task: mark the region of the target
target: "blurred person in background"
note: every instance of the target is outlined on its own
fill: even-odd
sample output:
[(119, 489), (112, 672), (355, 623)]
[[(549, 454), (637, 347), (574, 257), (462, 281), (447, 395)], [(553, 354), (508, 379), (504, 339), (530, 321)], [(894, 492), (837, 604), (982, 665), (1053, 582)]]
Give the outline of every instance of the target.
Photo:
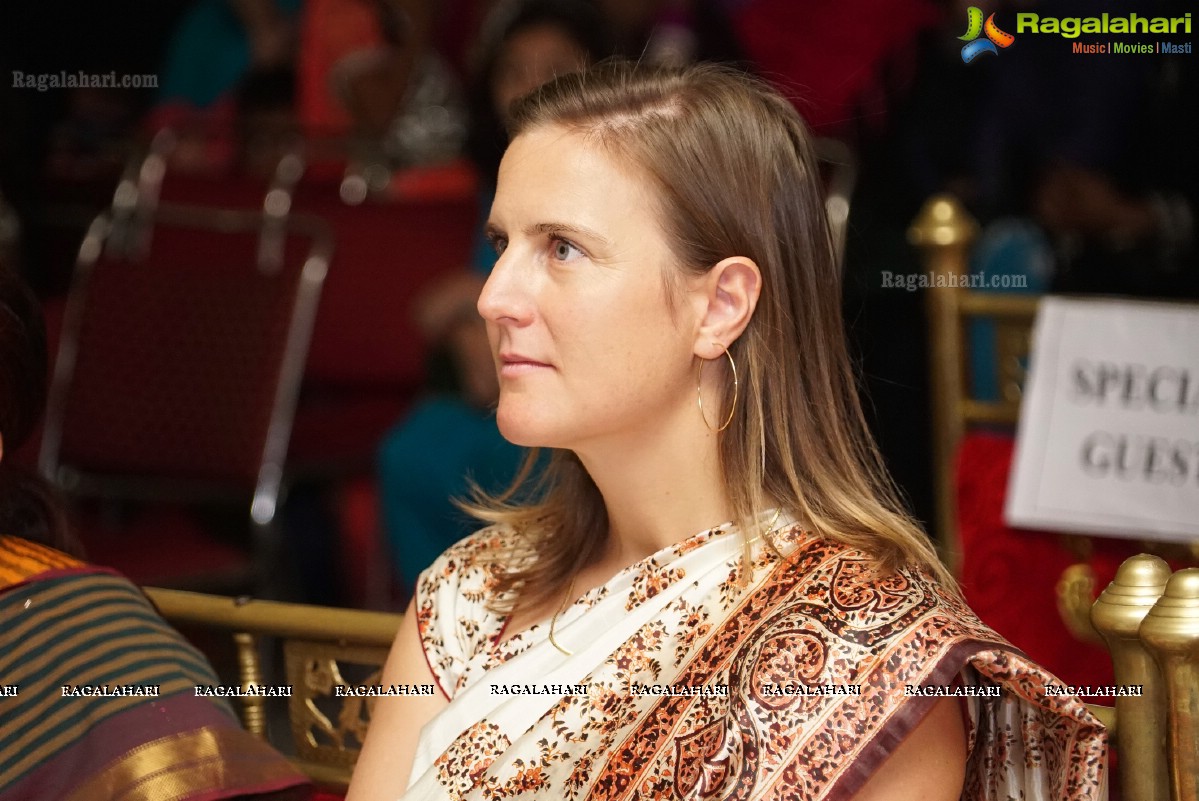
[(621, 55), (644, 64), (679, 67), (698, 61), (733, 63), (744, 61), (745, 53), (735, 33), (726, 7), (733, 4), (719, 0), (593, 0), (613, 32), (617, 52)]
[(170, 127), (179, 137), (171, 153), (171, 167), (191, 172), (203, 172), (230, 167), (236, 159), (237, 91), (249, 74), (293, 69), (296, 55), (296, 32), (303, 0), (197, 0), (182, 17), (170, 39), (164, 61), (157, 105), (151, 111), (142, 125), (151, 134)]
[[(1164, 298), (1199, 298), (1199, 260), (1195, 245), (1195, 214), (1199, 191), (1199, 158), (1192, 143), (1199, 137), (1199, 97), (1195, 61), (1191, 54), (1122, 57), (1117, 54), (1076, 54), (1057, 36), (1023, 36), (1018, 42), (1024, 52), (985, 74), (987, 102), (980, 104), (970, 139), (969, 202), (984, 223), (1031, 222), (1042, 235), (1039, 240), (1028, 234), (1016, 257), (997, 255), (980, 272), (1019, 274), (1021, 262), (1036, 259), (1048, 263), (1047, 288), (1056, 292), (1116, 294)], [(1093, 17), (1094, 7), (1082, 0), (1039, 0), (1030, 7), (1044, 16)], [(1172, 0), (1156, 0), (1136, 6), (1140, 17), (1181, 17), (1192, 6)], [(984, 232), (981, 245), (1001, 236), (1005, 228)]]
[(305, 49), (301, 51), (301, 118), (311, 135), (347, 132), (353, 136), (356, 159), (381, 162), (391, 170), (441, 164), (459, 156), (468, 124), (458, 77), (437, 47), (435, 25), (441, 9), (429, 0), (313, 0), (305, 16)]
[[(419, 573), (444, 549), (473, 530), (468, 516), (457, 509), (451, 499), (465, 496), (473, 482), (492, 491), (507, 484), (517, 470), (523, 451), (503, 439), (496, 427), (493, 408), (499, 390), (484, 325), (474, 305), (495, 259), (495, 250), (485, 238), (481, 221), (470, 268), (444, 281), (418, 299), (414, 314), (432, 349), (430, 394), (384, 437), (379, 449), (378, 466), (384, 531), (406, 591), (410, 591)], [(491, 204), (498, 165), (506, 145), (507, 112), (513, 102), (546, 81), (608, 55), (609, 46), (601, 17), (586, 3), (579, 0), (520, 0), (500, 4), (484, 24), (471, 95), (472, 121), (467, 150), (480, 176), (480, 212), (486, 214)]]

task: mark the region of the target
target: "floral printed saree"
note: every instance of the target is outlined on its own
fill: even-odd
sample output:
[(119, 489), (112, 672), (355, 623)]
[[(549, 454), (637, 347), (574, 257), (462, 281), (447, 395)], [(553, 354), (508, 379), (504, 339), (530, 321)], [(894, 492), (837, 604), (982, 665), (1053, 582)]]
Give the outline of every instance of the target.
[(555, 648), (544, 623), (505, 638), (505, 616), (489, 609), (500, 554), (515, 534), (500, 527), (489, 528), (455, 545), (423, 574), (417, 590), (419, 629), (430, 667), (451, 704), (422, 730), (407, 799), (741, 799), (848, 799), (855, 793), (943, 696), (960, 696), (968, 720), (968, 767), (963, 798), (987, 801), (1106, 799), (1106, 732), (1076, 696), (1057, 693), (1058, 681), (981, 623), (960, 599), (917, 567), (881, 574), (864, 554), (788, 525), (751, 544), (752, 580), (741, 579), (743, 541), (729, 525), (703, 532), (622, 571), (563, 610), (554, 628)]

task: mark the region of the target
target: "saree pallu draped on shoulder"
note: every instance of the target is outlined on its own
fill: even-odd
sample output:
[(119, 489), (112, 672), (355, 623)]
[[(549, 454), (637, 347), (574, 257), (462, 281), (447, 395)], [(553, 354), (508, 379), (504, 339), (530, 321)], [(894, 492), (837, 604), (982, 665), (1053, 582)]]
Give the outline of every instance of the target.
[(544, 624), (502, 640), (504, 618), (486, 608), (497, 569), (494, 555), (512, 534), (488, 529), (452, 548), (422, 576), (416, 600), (422, 639), (432, 669), (452, 703), (423, 729), (407, 800), (511, 798), (562, 799), (769, 799), (811, 801), (851, 798), (942, 697), (963, 696), (970, 712), (969, 758), (964, 798), (981, 801), (1106, 799), (1106, 732), (1078, 698), (1053, 692), (1059, 682), (982, 624), (962, 602), (917, 568), (881, 574), (865, 555), (790, 526), (753, 546), (753, 580), (741, 582), (741, 539), (723, 528), (704, 532), (627, 569), (571, 606), (558, 620), (554, 635), (570, 656), (548, 643)]
[(7, 801), (43, 800), (200, 801), (288, 791), (287, 798), (304, 798), (307, 781), (281, 755), (242, 729), (229, 706), (195, 694), (195, 686), (219, 684), (207, 661), (160, 618), (137, 588), (119, 575), (78, 562), (56, 551), (15, 538), (0, 536), (0, 709), (0, 799)]

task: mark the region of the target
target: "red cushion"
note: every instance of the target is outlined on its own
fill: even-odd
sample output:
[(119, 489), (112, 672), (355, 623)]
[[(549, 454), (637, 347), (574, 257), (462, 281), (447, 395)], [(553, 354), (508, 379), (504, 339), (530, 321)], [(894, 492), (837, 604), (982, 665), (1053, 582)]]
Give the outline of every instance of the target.
[[(457, 165), (399, 175), (393, 185), (399, 197), (349, 206), (339, 198), (339, 180), (305, 179), (296, 189), (292, 211), (320, 216), (332, 226), (335, 242), (333, 258), (321, 296), (306, 369), (306, 379), (324, 384), (385, 387), (420, 385), (423, 379), (425, 345), (412, 321), (412, 303), (424, 287), (446, 274), (467, 268), (478, 219), (477, 199), (471, 190), (474, 176)], [(260, 208), (266, 187), (262, 181), (242, 176), (205, 177), (170, 174), (162, 185), (161, 197), (172, 202), (233, 208)]]
[[(963, 558), (960, 579), (965, 598), (984, 621), (1068, 684), (1112, 684), (1111, 658), (1102, 646), (1080, 643), (1069, 633), (1057, 612), (1055, 586), (1064, 569), (1076, 561), (1054, 532), (1009, 528), (1003, 521), (1002, 512), (1014, 445), (1011, 436), (976, 432), (965, 436), (958, 454), (957, 486), (959, 534)], [(1108, 585), (1121, 561), (1139, 551), (1134, 543), (1096, 536), (1094, 556), (1089, 560), (1097, 576), (1097, 591)]]

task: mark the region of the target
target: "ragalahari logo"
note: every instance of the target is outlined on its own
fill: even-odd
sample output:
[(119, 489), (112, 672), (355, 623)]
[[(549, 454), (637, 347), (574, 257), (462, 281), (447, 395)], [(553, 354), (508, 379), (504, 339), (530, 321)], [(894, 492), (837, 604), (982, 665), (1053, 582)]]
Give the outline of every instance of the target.
[[(984, 24), (982, 11), (977, 7), (970, 6), (968, 10), (968, 25), (966, 33), (958, 38), (969, 43), (962, 48), (961, 55), (964, 63), (969, 63), (983, 53), (999, 54), (997, 48), (1008, 48), (1014, 41), (1014, 36), (1001, 30), (994, 21), (994, 13), (988, 16)], [(986, 36), (985, 40), (978, 38), (983, 32)]]

